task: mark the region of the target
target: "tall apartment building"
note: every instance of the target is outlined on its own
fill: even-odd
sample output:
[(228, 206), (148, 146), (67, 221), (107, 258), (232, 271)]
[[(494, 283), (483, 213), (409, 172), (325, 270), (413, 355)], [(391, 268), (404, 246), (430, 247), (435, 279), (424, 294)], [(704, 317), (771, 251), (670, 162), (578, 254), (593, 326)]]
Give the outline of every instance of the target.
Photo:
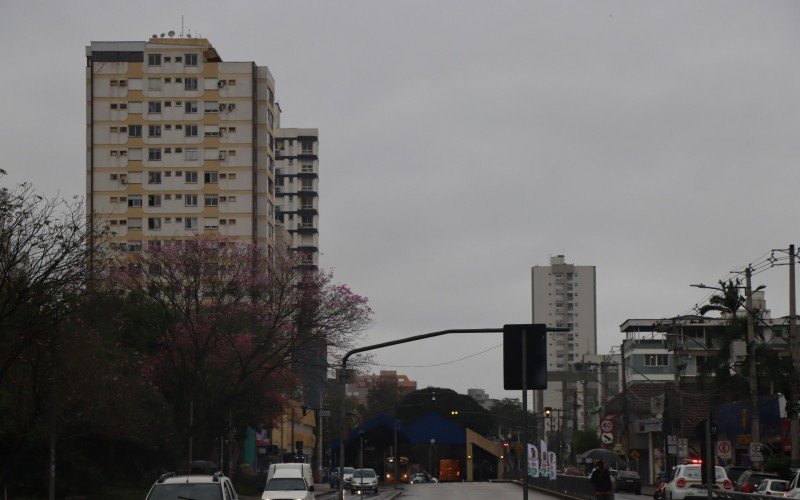
[(107, 220), (114, 234), (113, 243), (118, 251), (135, 251), (163, 239), (185, 239), (204, 233), (272, 246), (276, 240), (275, 205), (275, 138), (278, 133), (280, 109), (275, 99), (275, 82), (268, 68), (252, 62), (225, 62), (206, 38), (160, 38), (155, 36), (144, 42), (93, 42), (86, 48), (87, 128), (87, 203), (90, 216)]
[(366, 406), (369, 390), (383, 383), (396, 384), (402, 398), (417, 390), (417, 382), (409, 379), (408, 375), (399, 374), (394, 370), (382, 370), (377, 374), (357, 374), (354, 379), (346, 384), (345, 390), (348, 397), (354, 397), (361, 404)]
[(281, 233), (287, 238), (287, 244), (299, 252), (302, 265), (314, 268), (318, 267), (318, 129), (281, 128), (276, 130), (276, 150), (277, 158), (275, 172), (276, 222), (286, 231)]
[(568, 415), (573, 405), (574, 394), (580, 389), (571, 369), (572, 364), (582, 360), (582, 355), (595, 355), (597, 351), (596, 310), (596, 266), (579, 266), (567, 263), (563, 254), (551, 257), (549, 266), (533, 266), (532, 271), (532, 323), (544, 323), (551, 327), (567, 327), (572, 330), (567, 333), (548, 333), (547, 349), (548, 369), (548, 390), (536, 391), (534, 399), (534, 411), (539, 412), (548, 407), (561, 410), (561, 416)]

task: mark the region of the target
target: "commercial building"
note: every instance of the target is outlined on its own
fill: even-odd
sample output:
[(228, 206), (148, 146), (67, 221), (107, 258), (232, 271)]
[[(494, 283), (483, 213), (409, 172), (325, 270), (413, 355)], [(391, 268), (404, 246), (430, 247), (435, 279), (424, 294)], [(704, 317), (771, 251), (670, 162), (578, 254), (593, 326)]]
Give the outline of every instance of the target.
[(551, 256), (549, 266), (533, 266), (532, 271), (532, 323), (545, 323), (550, 327), (570, 328), (570, 332), (548, 333), (547, 348), (548, 389), (534, 392), (533, 412), (541, 412), (547, 407), (557, 409), (564, 415), (569, 415), (568, 410), (574, 407), (575, 394), (579, 389), (575, 378), (571, 374), (574, 363), (581, 361), (585, 355), (597, 355), (596, 306), (596, 266), (579, 266), (566, 262), (564, 255)]

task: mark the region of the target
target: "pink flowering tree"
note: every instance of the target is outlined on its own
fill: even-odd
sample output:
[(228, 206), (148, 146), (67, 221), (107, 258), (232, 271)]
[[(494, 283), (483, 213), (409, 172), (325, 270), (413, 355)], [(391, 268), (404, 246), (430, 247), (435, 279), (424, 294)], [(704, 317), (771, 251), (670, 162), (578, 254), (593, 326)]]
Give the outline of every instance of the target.
[(298, 386), (297, 362), (316, 355), (334, 354), (350, 347), (371, 322), (371, 312), (366, 299), (351, 292), (347, 287), (335, 284), (331, 273), (303, 270), (292, 251), (270, 250), (233, 240), (198, 237), (149, 249), (127, 260), (125, 267), (108, 283), (146, 306), (157, 317), (158, 330), (151, 353), (142, 369), (143, 377), (172, 404), (179, 426), (186, 426), (190, 404), (194, 409), (195, 458), (210, 449), (212, 440), (226, 430), (230, 421), (240, 429), (248, 425), (270, 425), (284, 410), (288, 395)]

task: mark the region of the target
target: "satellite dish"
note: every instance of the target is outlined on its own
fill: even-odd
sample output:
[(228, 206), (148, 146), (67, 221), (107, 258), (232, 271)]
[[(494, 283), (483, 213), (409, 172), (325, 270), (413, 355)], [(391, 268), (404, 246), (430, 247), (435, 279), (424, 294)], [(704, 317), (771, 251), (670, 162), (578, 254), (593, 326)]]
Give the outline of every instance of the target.
[(165, 37), (165, 33), (161, 33), (160, 37), (163, 38)]
[(157, 34), (153, 34), (152, 33), (151, 38), (158, 38), (158, 35)]
[(175, 35), (175, 31), (173, 30), (171, 30), (168, 32), (168, 36), (171, 38), (173, 38)]

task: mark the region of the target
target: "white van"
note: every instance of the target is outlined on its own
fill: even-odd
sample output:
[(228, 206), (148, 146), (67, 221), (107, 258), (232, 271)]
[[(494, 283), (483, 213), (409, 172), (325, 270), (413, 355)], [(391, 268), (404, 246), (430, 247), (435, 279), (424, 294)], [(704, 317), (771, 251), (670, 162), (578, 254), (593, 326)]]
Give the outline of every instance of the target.
[(294, 470), (299, 471), (300, 474), (306, 481), (313, 492), (313, 478), (311, 465), (306, 463), (277, 463), (270, 466), (268, 470), (267, 483), (278, 470)]
[[(309, 484), (303, 475), (302, 468), (294, 467), (292, 468), (279, 468), (275, 470), (270, 469), (267, 483), (261, 497), (262, 500), (273, 500), (289, 498), (301, 500), (314, 500), (313, 484)], [(309, 465), (307, 464), (290, 464), (293, 465)], [(279, 465), (290, 465), (288, 464), (276, 464)]]

